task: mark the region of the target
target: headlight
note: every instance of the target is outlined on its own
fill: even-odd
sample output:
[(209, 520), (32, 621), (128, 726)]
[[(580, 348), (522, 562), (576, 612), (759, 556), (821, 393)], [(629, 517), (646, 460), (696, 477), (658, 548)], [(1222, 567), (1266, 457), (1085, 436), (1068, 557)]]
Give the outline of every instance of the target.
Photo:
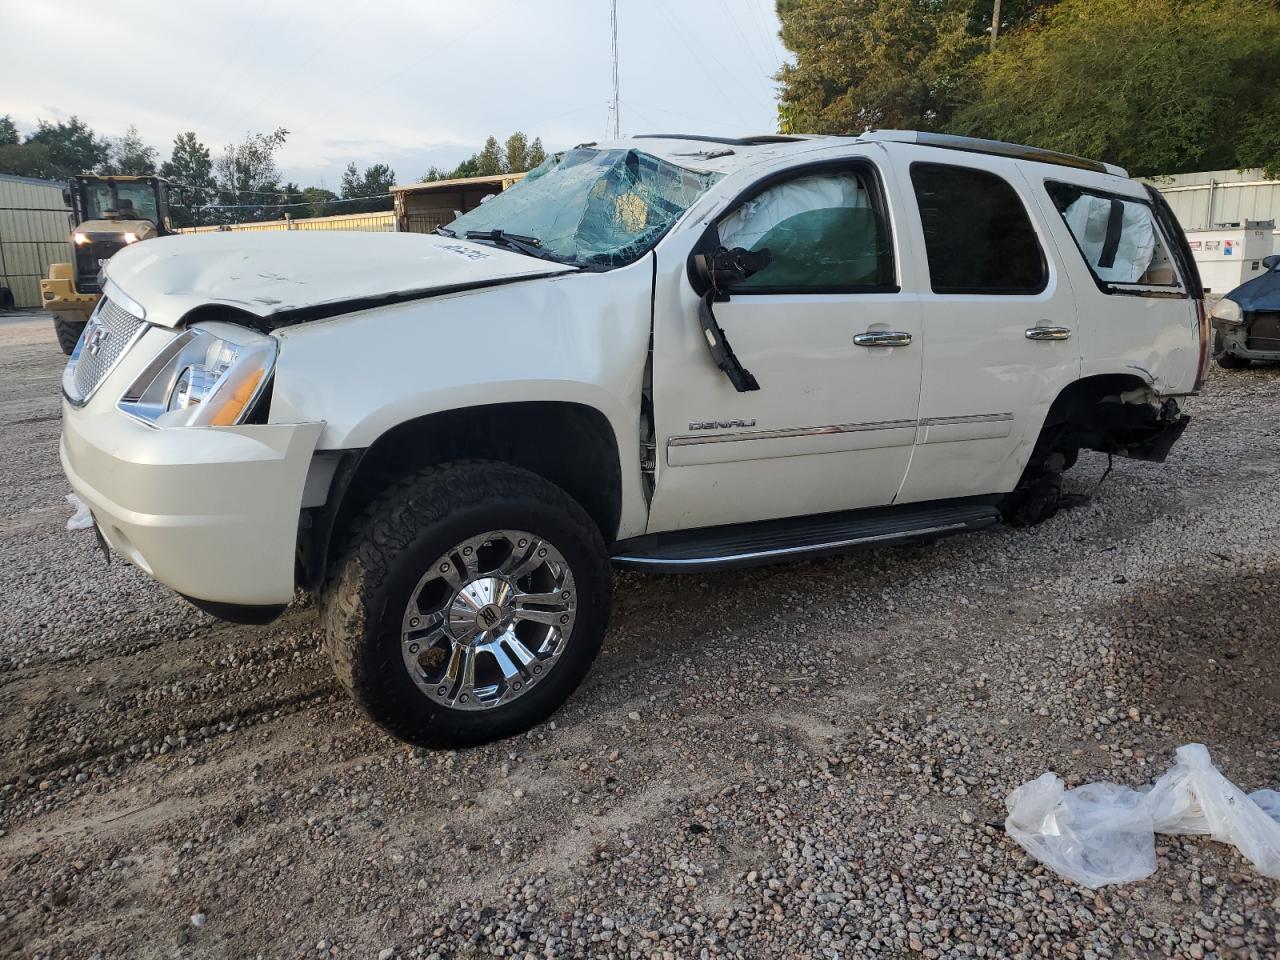
[(157, 427), (190, 426), (225, 426), (240, 423), (250, 412), (270, 377), (276, 360), (277, 344), (273, 338), (235, 327), (238, 343), (216, 335), (197, 326), (182, 333), (151, 362), (117, 404), (120, 410)]
[(125, 232), (122, 237), (123, 241), (126, 245), (136, 242), (138, 238), (136, 234), (132, 232)]
[(1235, 325), (1243, 324), (1244, 318), (1240, 305), (1236, 302), (1223, 297), (1214, 307), (1211, 312), (1211, 317), (1224, 324)]
[(78, 231), (74, 233), (73, 238), (76, 245), (84, 245), (90, 243), (90, 238), (84, 233)]

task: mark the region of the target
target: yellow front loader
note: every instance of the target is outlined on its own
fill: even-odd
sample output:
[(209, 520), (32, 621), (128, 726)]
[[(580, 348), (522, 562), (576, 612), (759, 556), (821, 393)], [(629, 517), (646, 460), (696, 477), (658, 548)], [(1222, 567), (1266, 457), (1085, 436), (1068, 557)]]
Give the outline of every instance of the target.
[(52, 313), (59, 343), (65, 354), (71, 353), (101, 295), (99, 274), (108, 259), (118, 250), (129, 244), (173, 233), (168, 210), (170, 184), (159, 176), (114, 176), (83, 174), (73, 178), (64, 194), (74, 225), (72, 236), (73, 262), (51, 264), (47, 278), (41, 281), (42, 305)]

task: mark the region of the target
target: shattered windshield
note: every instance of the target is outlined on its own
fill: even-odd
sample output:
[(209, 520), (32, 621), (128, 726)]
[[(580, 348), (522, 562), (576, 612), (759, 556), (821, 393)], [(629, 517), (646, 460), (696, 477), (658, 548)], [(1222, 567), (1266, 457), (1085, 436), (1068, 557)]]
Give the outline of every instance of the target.
[(540, 250), (556, 258), (584, 266), (607, 267), (628, 264), (649, 250), (673, 222), (722, 175), (715, 173), (696, 172), (636, 150), (603, 150), (581, 147), (551, 157), (528, 174), (524, 180), (453, 221), (445, 228), (458, 237), (496, 231), (514, 237), (537, 240)]

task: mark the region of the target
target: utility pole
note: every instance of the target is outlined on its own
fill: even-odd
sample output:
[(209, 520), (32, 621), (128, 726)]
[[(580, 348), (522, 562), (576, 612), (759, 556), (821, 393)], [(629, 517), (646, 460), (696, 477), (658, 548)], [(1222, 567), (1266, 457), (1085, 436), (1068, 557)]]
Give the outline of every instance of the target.
[(613, 139), (620, 139), (619, 81), (619, 59), (618, 34), (617, 0), (612, 0), (611, 7), (612, 53), (612, 72), (613, 94), (612, 106), (613, 118)]
[(994, 0), (993, 11), (991, 25), (990, 45), (993, 51), (999, 34), (1001, 4), (1001, 0)]

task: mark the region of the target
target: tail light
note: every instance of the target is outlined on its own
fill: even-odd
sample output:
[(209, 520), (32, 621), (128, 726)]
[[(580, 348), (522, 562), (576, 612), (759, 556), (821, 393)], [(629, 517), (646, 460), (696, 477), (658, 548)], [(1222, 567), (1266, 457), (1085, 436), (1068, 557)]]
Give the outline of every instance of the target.
[(1195, 301), (1198, 318), (1199, 340), (1199, 361), (1193, 391), (1197, 393), (1201, 390), (1206, 379), (1210, 361), (1210, 328), (1209, 313), (1205, 302), (1202, 298)]

